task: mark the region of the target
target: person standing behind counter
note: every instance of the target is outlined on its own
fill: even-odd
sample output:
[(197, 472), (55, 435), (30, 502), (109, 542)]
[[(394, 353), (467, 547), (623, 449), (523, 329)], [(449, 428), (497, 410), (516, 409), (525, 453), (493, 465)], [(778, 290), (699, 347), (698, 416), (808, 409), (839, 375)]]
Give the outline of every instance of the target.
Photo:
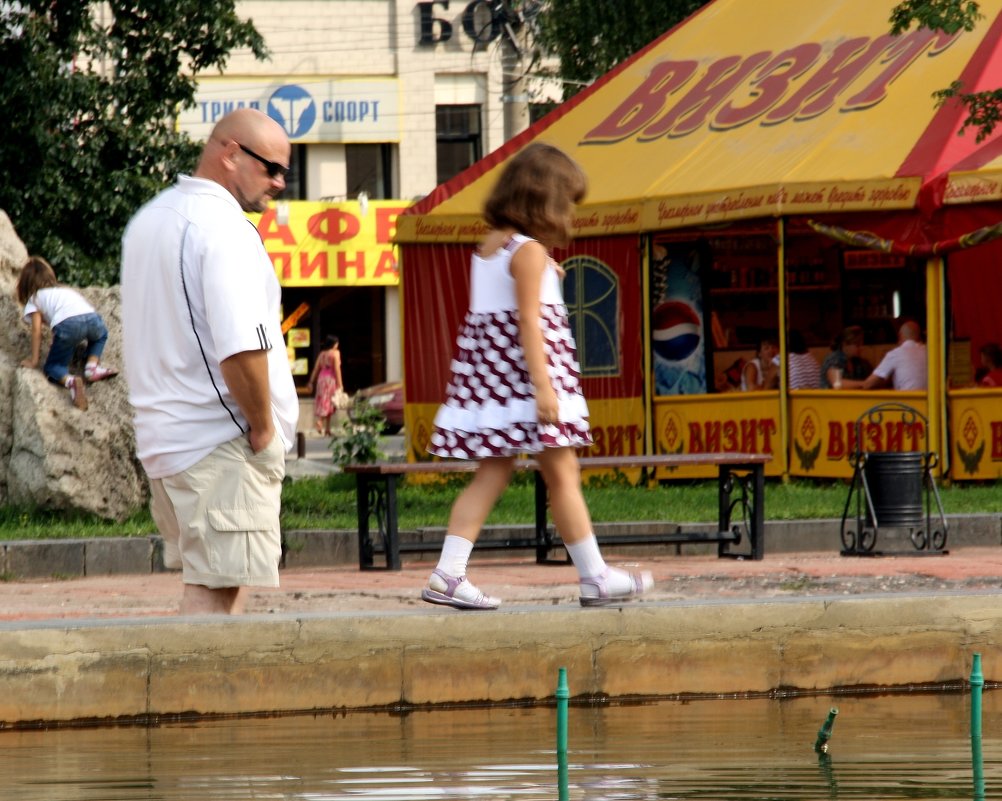
[(291, 150), (284, 129), (260, 111), (244, 108), (222, 117), (208, 137), (194, 176), (179, 176), (177, 183), (143, 206), (128, 224), (123, 240), (121, 288), (126, 375), (135, 416), (137, 452), (151, 483), (151, 512), (165, 543), (164, 564), (182, 569), (183, 588), (181, 614), (243, 612), (242, 586), (277, 586), (281, 551), (279, 511), (286, 452), (295, 440), (299, 405), (280, 326), (280, 287), (257, 230), (242, 212), (260, 212), (283, 189)]

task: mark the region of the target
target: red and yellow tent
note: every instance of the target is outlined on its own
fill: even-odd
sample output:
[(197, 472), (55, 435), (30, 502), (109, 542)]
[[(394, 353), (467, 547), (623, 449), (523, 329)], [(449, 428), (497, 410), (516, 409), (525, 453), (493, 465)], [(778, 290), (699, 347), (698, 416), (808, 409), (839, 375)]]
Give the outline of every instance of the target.
[[(785, 0), (715, 0), (517, 137), (434, 191), (398, 219), (396, 240), (401, 243), (407, 413), (412, 457), (420, 458), (447, 379), (452, 341), (466, 306), (469, 247), (485, 231), (479, 209), (507, 159), (530, 141), (547, 141), (569, 152), (589, 174), (590, 191), (576, 219), (577, 239), (562, 259), (583, 270), (565, 292), (596, 360), (584, 378), (600, 453), (750, 448), (775, 452), (772, 473), (847, 475), (846, 444), (820, 441), (850, 419), (842, 408), (837, 421), (823, 409), (826, 400), (778, 391), (741, 397), (709, 391), (661, 396), (655, 370), (659, 316), (666, 316), (662, 260), (686, 248), (690, 264), (715, 277), (741, 242), (769, 240), (773, 247), (740, 290), (771, 289), (777, 297), (777, 329), (787, 330), (793, 278), (790, 241), (816, 223), (837, 235), (866, 235), (874, 247), (928, 259), (924, 276), (931, 377), (929, 391), (914, 399), (929, 419), (928, 446), (939, 451), (945, 446), (947, 353), (944, 250), (979, 244), (964, 254), (961, 271), (984, 277), (982, 251), (991, 234), (972, 240), (963, 236), (1002, 221), (1002, 129), (981, 143), (972, 129), (959, 134), (966, 111), (954, 100), (937, 107), (931, 93), (960, 81), (965, 92), (1002, 87), (1002, 0), (980, 2), (982, 17), (973, 31), (953, 34), (914, 29), (894, 38), (888, 32), (893, 0), (847, 0), (822, 7)], [(976, 280), (963, 279), (958, 290), (963, 302), (987, 296)], [(848, 412), (868, 406), (873, 398), (859, 398)], [(603, 280), (614, 300), (601, 301)], [(796, 454), (815, 452), (807, 467)], [(972, 343), (992, 328), (969, 333)]]

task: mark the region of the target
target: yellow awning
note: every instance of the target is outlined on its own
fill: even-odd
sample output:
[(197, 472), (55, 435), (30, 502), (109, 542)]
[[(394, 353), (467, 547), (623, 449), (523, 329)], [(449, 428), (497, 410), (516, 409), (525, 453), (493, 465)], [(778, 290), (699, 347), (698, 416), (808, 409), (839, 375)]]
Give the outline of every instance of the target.
[(956, 102), (938, 110), (931, 93), (961, 79), (972, 90), (994, 81), (1000, 86), (999, 63), (1002, 0), (982, 0), (982, 19), (974, 31), (953, 36), (923, 30), (890, 37), (888, 19), (896, 0), (848, 0), (822, 5), (784, 0), (716, 0), (525, 132), (432, 193), (398, 220), (397, 242), (474, 241), (484, 232), (479, 210), (505, 160), (531, 140), (547, 141), (569, 152), (586, 169), (591, 187), (577, 219), (578, 235), (602, 235), (666, 229), (756, 217), (914, 208), (925, 179), (944, 171), (975, 148), (973, 131), (957, 136), (964, 115)]

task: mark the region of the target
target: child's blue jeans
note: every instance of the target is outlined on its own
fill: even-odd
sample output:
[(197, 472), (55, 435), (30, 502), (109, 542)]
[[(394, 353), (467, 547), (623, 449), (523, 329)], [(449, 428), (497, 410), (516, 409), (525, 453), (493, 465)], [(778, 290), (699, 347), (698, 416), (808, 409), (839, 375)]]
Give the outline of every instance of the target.
[(88, 313), (71, 317), (63, 321), (52, 329), (52, 342), (42, 371), (52, 382), (63, 384), (68, 372), (68, 368), (77, 347), (80, 343), (86, 341), (87, 345), (86, 358), (101, 356), (108, 337), (108, 331), (99, 313)]

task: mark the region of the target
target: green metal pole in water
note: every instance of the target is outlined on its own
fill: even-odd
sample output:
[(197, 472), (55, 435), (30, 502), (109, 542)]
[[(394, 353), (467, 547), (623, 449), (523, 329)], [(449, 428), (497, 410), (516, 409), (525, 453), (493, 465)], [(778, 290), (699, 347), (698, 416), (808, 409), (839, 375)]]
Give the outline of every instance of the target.
[(972, 738), (976, 737), (980, 738), (982, 733), (982, 693), (984, 682), (982, 671), (980, 653), (974, 653), (970, 678), (971, 692), (971, 718), (970, 729)]
[(973, 797), (975, 801), (984, 801), (986, 789), (983, 766), (982, 743), (980, 736), (971, 739), (972, 759), (972, 769), (974, 792)]
[(567, 748), (567, 732), (568, 710), (569, 691), (566, 673), (566, 668), (559, 668), (558, 683), (556, 691), (557, 709), (557, 748), (558, 752), (566, 752)]
[(975, 801), (982, 801), (985, 797), (985, 786), (983, 766), (982, 743), (982, 693), (984, 682), (981, 664), (981, 656), (978, 652), (973, 655), (972, 669), (970, 678), (971, 692), (971, 719), (970, 728), (971, 734), (972, 768)]
[(567, 750), (568, 711), (569, 691), (565, 668), (559, 668), (558, 683), (556, 691), (557, 709), (557, 749), (558, 771), (558, 801), (569, 801), (569, 792)]
[(828, 752), (828, 742), (830, 738), (835, 719), (838, 713), (838, 709), (833, 707), (829, 711), (828, 715), (826, 719), (818, 733), (814, 748), (815, 752), (820, 754)]

